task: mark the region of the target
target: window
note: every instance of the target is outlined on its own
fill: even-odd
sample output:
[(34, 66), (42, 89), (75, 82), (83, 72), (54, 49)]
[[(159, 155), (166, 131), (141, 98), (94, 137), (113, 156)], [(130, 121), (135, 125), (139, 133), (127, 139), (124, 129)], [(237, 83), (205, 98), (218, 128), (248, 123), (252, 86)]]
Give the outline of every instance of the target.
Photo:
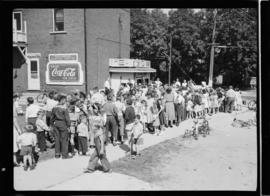
[(30, 62), (30, 66), (31, 78), (34, 79), (38, 78), (38, 67), (37, 60), (31, 60)]
[(64, 31), (64, 9), (62, 9), (56, 8), (58, 9), (54, 9), (54, 29), (55, 33), (57, 31)]
[(22, 12), (14, 12), (13, 15), (13, 20), (15, 20), (15, 23), (17, 31), (22, 31)]

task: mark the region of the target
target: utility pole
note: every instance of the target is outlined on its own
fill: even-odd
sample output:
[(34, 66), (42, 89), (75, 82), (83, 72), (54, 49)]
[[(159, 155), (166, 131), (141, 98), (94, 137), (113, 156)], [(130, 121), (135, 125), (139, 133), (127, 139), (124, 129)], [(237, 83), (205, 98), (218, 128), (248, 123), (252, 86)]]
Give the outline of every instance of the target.
[(172, 48), (172, 36), (170, 33), (170, 51), (169, 64), (169, 68), (168, 79), (169, 81), (168, 82), (170, 87), (171, 83), (171, 63), (172, 61), (171, 56), (172, 50), (171, 52)]
[(214, 49), (215, 45), (214, 47), (215, 41), (215, 37), (216, 21), (217, 9), (215, 9), (214, 12), (214, 23), (212, 37), (211, 51), (210, 58), (210, 63), (209, 76), (209, 80), (208, 84), (211, 88), (213, 84), (213, 75), (214, 59), (214, 51), (215, 47)]

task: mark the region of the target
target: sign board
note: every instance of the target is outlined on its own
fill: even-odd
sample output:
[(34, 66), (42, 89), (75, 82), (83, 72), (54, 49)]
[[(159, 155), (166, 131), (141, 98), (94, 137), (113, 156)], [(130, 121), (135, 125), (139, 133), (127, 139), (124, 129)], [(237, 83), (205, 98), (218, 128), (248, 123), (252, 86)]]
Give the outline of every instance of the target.
[(41, 54), (39, 53), (27, 53), (27, 58), (31, 59), (34, 58), (40, 58), (41, 56)]
[(78, 54), (76, 53), (68, 53), (64, 54), (49, 54), (49, 61), (78, 61)]
[(109, 66), (112, 67), (150, 67), (150, 61), (143, 60), (137, 59), (124, 59), (114, 58), (110, 58), (109, 61)]
[(60, 62), (53, 61), (49, 61), (48, 65), (47, 63), (46, 78), (46, 82), (47, 84), (64, 85), (82, 85), (83, 83), (83, 73), (80, 62), (72, 61), (58, 61)]

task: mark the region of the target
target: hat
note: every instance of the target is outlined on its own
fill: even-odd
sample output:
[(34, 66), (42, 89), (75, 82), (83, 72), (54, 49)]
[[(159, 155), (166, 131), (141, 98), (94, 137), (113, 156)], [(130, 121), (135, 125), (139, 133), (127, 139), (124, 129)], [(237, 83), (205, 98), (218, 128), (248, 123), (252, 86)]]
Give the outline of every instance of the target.
[(33, 125), (27, 124), (29, 125), (24, 126), (24, 130), (28, 132), (30, 132), (34, 130), (34, 129)]

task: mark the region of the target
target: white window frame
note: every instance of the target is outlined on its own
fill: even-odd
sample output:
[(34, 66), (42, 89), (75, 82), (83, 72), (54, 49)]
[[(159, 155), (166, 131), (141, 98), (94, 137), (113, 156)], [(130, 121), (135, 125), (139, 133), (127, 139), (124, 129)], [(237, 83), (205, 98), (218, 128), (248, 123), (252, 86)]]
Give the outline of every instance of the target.
[(39, 66), (39, 58), (34, 57), (36, 58), (31, 58), (29, 59), (30, 67), (29, 73), (30, 71), (29, 75), (30, 73), (30, 79), (31, 77), (31, 62), (36, 61), (37, 63), (37, 76), (40, 81), (40, 77)]
[[(18, 12), (21, 16), (20, 21), (21, 19), (20, 23), (21, 21), (21, 30), (18, 30), (16, 26), (17, 33), (18, 32), (23, 32), (23, 24), (22, 15), (22, 11), (14, 11), (12, 14), (12, 20), (15, 20), (15, 16), (14, 18), (15, 12), (17, 14)], [(16, 24), (17, 26), (17, 23)]]
[[(52, 16), (53, 20), (53, 28), (52, 32), (49, 33), (53, 34), (62, 33), (66, 33), (65, 28), (65, 19), (64, 20), (64, 31), (55, 31), (55, 8), (52, 9), (53, 18)], [(65, 17), (65, 16), (64, 14), (64, 19)], [(64, 12), (64, 9), (63, 10)]]

